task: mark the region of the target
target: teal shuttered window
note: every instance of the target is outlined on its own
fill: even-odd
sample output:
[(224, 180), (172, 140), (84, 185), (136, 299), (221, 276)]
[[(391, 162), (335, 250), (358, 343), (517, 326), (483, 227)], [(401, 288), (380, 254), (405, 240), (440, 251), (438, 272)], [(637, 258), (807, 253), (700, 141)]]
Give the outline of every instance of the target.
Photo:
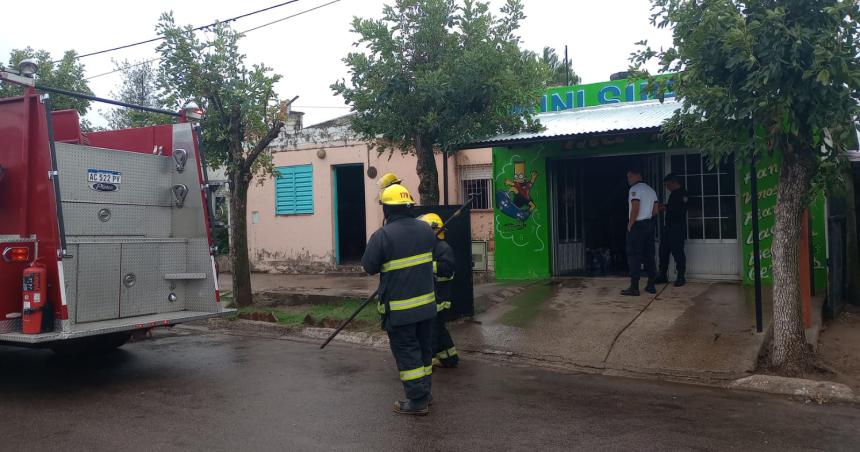
[(313, 170), (312, 165), (299, 165), (297, 166), (278, 167), (275, 188), (276, 215), (314, 214), (313, 193)]

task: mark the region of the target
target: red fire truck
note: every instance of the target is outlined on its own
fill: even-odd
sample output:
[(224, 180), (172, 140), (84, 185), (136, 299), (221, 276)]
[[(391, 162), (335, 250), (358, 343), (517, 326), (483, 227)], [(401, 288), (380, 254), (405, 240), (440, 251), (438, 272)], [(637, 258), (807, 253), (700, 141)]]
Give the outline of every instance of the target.
[(51, 111), (49, 99), (23, 66), (19, 71), (0, 68), (0, 83), (14, 83), (24, 86), (24, 96), (0, 99), (0, 343), (61, 348), (73, 345), (96, 349), (122, 346), (134, 332), (227, 314), (219, 297), (204, 173), (196, 135), (186, 112), (180, 112), (177, 124), (109, 131), (82, 133), (76, 110)]

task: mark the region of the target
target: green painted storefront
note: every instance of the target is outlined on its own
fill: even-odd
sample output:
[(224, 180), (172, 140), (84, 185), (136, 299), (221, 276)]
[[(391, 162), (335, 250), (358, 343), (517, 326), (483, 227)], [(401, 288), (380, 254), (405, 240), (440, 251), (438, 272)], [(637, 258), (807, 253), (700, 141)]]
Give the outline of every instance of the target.
[[(578, 203), (600, 206), (593, 194), (586, 203), (582, 198), (589, 188), (579, 189), (580, 194), (561, 193), (557, 180), (561, 171), (579, 172), (579, 179), (596, 176), (587, 174), (594, 169), (616, 172), (620, 181), (624, 176), (625, 168), (612, 169), (613, 162), (633, 161), (654, 162), (653, 178), (680, 167), (689, 174), (685, 180), (702, 187), (695, 202), (702, 202), (701, 221), (691, 217), (689, 221), (691, 235), (687, 246), (691, 261), (698, 259), (707, 264), (713, 249), (725, 256), (726, 263), (715, 277), (752, 283), (752, 213), (750, 205), (749, 168), (734, 163), (712, 166), (694, 150), (670, 149), (655, 130), (629, 131), (550, 138), (542, 141), (493, 147), (493, 182), (496, 204), (494, 217), (496, 278), (514, 280), (547, 278), (558, 274), (558, 262), (562, 247), (559, 243), (559, 211)], [(544, 98), (540, 108), (548, 113), (612, 104), (646, 101), (641, 85), (620, 81), (552, 89)], [(765, 283), (771, 282), (771, 262), (770, 249), (778, 175), (778, 159), (772, 158), (758, 163), (759, 206), (762, 276)], [(825, 197), (819, 196), (810, 208), (815, 286), (826, 286)], [(592, 224), (591, 230), (609, 229), (612, 225)], [(718, 217), (708, 213), (717, 204)], [(715, 186), (723, 190), (715, 194), (708, 192)]]

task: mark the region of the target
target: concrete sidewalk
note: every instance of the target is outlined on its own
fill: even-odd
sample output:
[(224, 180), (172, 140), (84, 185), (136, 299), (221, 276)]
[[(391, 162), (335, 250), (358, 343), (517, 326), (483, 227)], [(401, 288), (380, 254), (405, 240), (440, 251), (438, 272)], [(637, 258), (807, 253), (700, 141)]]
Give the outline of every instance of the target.
[[(726, 283), (692, 282), (681, 288), (663, 286), (656, 296), (624, 297), (619, 294), (629, 281), (619, 278), (565, 278), (535, 284), (507, 302), (496, 305), (475, 319), (479, 322), (460, 323), (451, 328), (459, 348), (473, 351), (508, 354), (536, 360), (596, 369), (606, 372), (618, 371), (686, 378), (728, 380), (745, 376), (755, 370), (759, 354), (768, 336), (755, 332), (754, 304), (750, 292), (738, 284)], [(764, 312), (770, 312), (768, 299)], [(766, 318), (766, 332), (771, 320)]]

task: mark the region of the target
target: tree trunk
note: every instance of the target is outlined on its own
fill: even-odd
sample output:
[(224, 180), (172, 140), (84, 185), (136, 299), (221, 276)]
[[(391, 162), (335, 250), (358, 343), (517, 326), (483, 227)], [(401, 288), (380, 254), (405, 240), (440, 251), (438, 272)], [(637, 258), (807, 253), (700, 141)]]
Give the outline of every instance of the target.
[(439, 197), (438, 174), (432, 141), (427, 140), (419, 136), (416, 140), (416, 147), (417, 165), (416, 170), (420, 181), (418, 190), (420, 198), (420, 204), (426, 206), (439, 205)]
[(234, 304), (238, 307), (249, 306), (252, 302), (252, 293), (247, 232), (247, 198), (250, 181), (250, 176), (247, 172), (237, 170), (230, 177), (230, 255), (232, 267), (232, 284)]
[(802, 313), (799, 278), (799, 250), (802, 216), (807, 206), (812, 176), (812, 165), (805, 164), (795, 154), (787, 152), (783, 156), (779, 178), (778, 193), (772, 244), (773, 266), (773, 306), (774, 328), (772, 364), (775, 369), (787, 375), (797, 375), (808, 369), (811, 361), (811, 354), (807, 345), (802, 320)]

